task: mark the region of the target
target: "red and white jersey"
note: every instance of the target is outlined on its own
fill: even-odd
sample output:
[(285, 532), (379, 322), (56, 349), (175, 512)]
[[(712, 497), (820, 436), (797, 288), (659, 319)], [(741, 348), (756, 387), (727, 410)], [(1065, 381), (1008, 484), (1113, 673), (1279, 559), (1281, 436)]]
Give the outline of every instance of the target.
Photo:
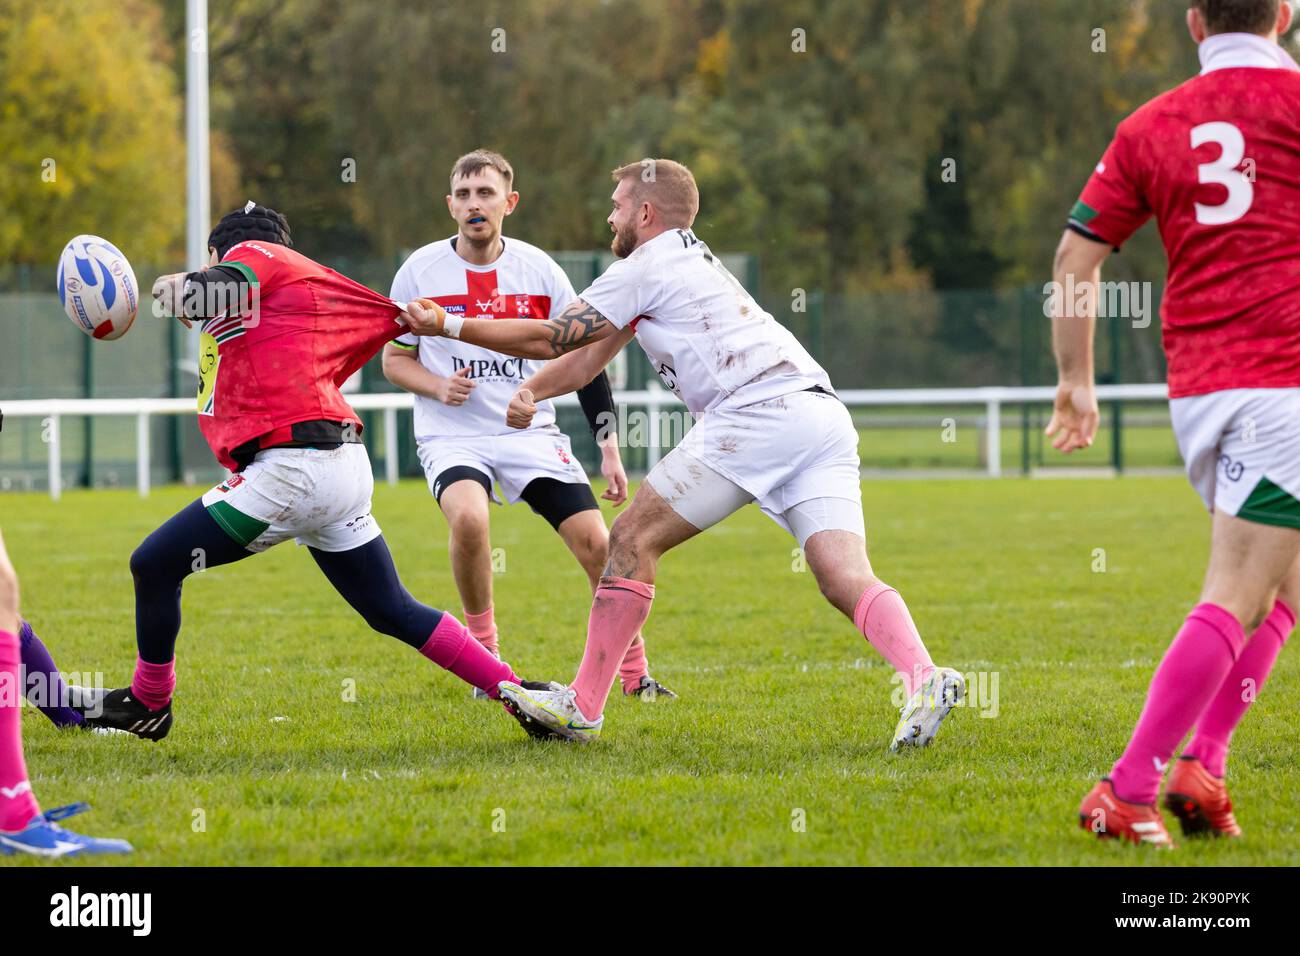
[(628, 258), (616, 261), (579, 296), (621, 330), (631, 324), (639, 342), (664, 384), (697, 416), (725, 403), (736, 406), (765, 401), (815, 386), (832, 389), (827, 374), (787, 329), (766, 312), (691, 231), (675, 228), (639, 246)]
[[(311, 422), (353, 423), (360, 432), (358, 417), (340, 393), (340, 386), (406, 326), (399, 321), (401, 313), (391, 300), (283, 245), (260, 241), (244, 241), (230, 248), (220, 263), (239, 272), (258, 293), (258, 313), (247, 317), (226, 314), (203, 320), (200, 341), (200, 378), (197, 398), (200, 429), (221, 464), (234, 472), (247, 464), (257, 449), (309, 440), (296, 427)], [(333, 437), (317, 433), (317, 441)]]
[[(432, 298), (449, 313), (470, 318), (529, 318), (545, 320), (559, 314), (578, 297), (563, 269), (542, 250), (513, 238), (503, 238), (504, 249), (496, 261), (486, 266), (472, 265), (455, 252), (455, 237), (426, 245), (412, 253), (395, 275), (391, 289), (392, 298), (403, 303), (418, 297)], [(512, 434), (505, 421), (509, 401), (525, 379), (541, 368), (544, 362), (513, 357), (449, 337), (414, 336), (408, 333), (396, 338), (396, 344), (417, 350), (420, 363), (435, 374), (446, 377), (467, 366), (475, 386), (465, 404), (453, 407), (420, 395), (415, 396), (414, 431), (416, 439)], [(541, 428), (555, 423), (555, 412), (551, 401), (540, 402), (531, 427)]]
[(1276, 43), (1249, 34), (1220, 34), (1201, 43), (1202, 74), (1144, 105), (1123, 122), (1069, 217), (1071, 229), (1119, 247), (1152, 215), (1156, 217), (1170, 264), (1161, 312), (1170, 398), (1241, 388), (1300, 387), (1300, 71)]

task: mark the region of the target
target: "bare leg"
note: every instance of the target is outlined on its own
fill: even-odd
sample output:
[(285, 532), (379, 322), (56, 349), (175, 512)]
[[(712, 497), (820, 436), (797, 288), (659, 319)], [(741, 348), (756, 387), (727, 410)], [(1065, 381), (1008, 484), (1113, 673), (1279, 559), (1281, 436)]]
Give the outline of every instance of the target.
[(910, 699), (935, 668), (906, 605), (897, 591), (882, 582), (874, 575), (867, 556), (864, 537), (842, 530), (825, 530), (813, 534), (805, 541), (805, 555), (823, 594), (830, 603), (850, 619), (871, 644), (896, 670)]
[(443, 490), (440, 504), (449, 526), (449, 549), (454, 579), (466, 613), (475, 614), (486, 611), (493, 604), (493, 589), (489, 527), (489, 502), (487, 492), (474, 480), (460, 480)]

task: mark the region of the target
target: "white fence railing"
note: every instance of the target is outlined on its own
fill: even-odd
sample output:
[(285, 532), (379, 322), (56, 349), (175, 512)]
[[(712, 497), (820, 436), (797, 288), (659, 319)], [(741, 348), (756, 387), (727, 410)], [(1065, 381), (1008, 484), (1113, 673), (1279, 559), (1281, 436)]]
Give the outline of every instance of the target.
[[(183, 398), (25, 400), (0, 403), (5, 418), (40, 418), (43, 422), (45, 443), (48, 450), (48, 482), (51, 498), (59, 499), (62, 489), (60, 421), (63, 417), (135, 416), (136, 423), (136, 473), (139, 495), (147, 496), (150, 489), (150, 423), (153, 416), (194, 414), (194, 399)], [(967, 388), (850, 390), (837, 393), (848, 407), (953, 406), (981, 406), (985, 409), (984, 454), (989, 478), (1001, 476), (1001, 409), (1004, 404), (1053, 401), (1055, 389), (1051, 387), (989, 387)], [(413, 396), (406, 392), (347, 395), (348, 403), (357, 411), (382, 411), (384, 424), (383, 434), (386, 481), (396, 483), (398, 476), (398, 444), (397, 411), (412, 408)], [(648, 420), (648, 466), (653, 466), (661, 452), (660, 413), (669, 409), (685, 410), (675, 395), (658, 387), (639, 391), (622, 391), (614, 394), (617, 405), (645, 408)], [(1099, 401), (1162, 401), (1168, 393), (1164, 384), (1097, 386)], [(568, 395), (555, 400), (557, 405), (577, 405), (576, 396)]]

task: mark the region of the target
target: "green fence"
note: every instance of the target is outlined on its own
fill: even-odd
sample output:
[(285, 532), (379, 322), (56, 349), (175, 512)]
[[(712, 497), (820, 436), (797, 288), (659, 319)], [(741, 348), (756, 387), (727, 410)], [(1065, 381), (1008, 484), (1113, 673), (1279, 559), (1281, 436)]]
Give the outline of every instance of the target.
[[(793, 331), (827, 369), (839, 389), (1048, 385), (1055, 379), (1041, 288), (958, 292), (927, 291), (831, 296), (817, 292), (759, 295), (762, 304)], [(44, 398), (189, 396), (197, 385), (191, 333), (144, 310), (127, 336), (116, 342), (97, 342), (83, 335), (65, 318), (53, 288), (53, 268), (0, 267), (0, 401)], [(1179, 466), (1163, 403), (1135, 407), (1107, 406), (1102, 434), (1094, 450), (1066, 461), (1054, 456), (1041, 434), (1048, 412), (1043, 405), (1004, 408), (1001, 441), (1004, 474), (1081, 463), (1133, 468)], [(855, 409), (865, 469), (983, 469), (982, 412), (969, 408), (946, 408)], [(62, 419), (64, 476), (67, 485), (132, 485), (135, 477), (135, 421), (125, 417)], [(1147, 325), (1113, 318), (1099, 323), (1097, 348), (1100, 382), (1163, 381), (1158, 318)], [(157, 416), (151, 426), (151, 482), (206, 483), (222, 476), (191, 416)], [(0, 488), (44, 489), (46, 484), (46, 457), (40, 420), (9, 419), (0, 433)], [(329, 265), (384, 292), (403, 256), (388, 259), (336, 260)], [(580, 292), (613, 257), (606, 252), (556, 252), (555, 256)], [(590, 469), (599, 457), (579, 409), (561, 408), (559, 425), (572, 436), (577, 454)], [(616, 374), (616, 388), (643, 389), (655, 376), (640, 349), (630, 348)], [(398, 415), (400, 473), (419, 475), (408, 411)], [(750, 289), (762, 288), (756, 258), (739, 253), (722, 258)], [(394, 391), (374, 359), (361, 371), (360, 392)], [(634, 448), (624, 452), (629, 471), (643, 470), (647, 451)], [(382, 414), (362, 414), (369, 435), (381, 438)], [(160, 270), (137, 265), (137, 277), (146, 287)], [(370, 441), (376, 468), (384, 468), (382, 441)]]

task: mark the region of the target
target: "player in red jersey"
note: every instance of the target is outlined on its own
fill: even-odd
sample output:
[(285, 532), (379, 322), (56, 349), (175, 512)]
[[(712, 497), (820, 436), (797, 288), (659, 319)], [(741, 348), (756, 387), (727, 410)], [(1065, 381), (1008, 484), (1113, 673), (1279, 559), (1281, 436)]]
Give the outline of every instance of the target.
[(212, 259), (207, 271), (160, 277), (153, 289), (163, 311), (202, 323), (198, 409), (200, 428), (216, 456), (233, 474), (154, 531), (132, 555), (139, 657), (131, 686), (107, 692), (89, 724), (127, 731), (154, 741), (166, 736), (172, 724), (171, 698), (175, 685), (174, 648), (181, 621), (180, 588), (189, 573), (240, 560), (291, 538), (304, 545), (340, 595), (376, 630), (395, 637), (494, 698), (498, 682), (513, 671), (483, 648), (454, 616), (419, 603), (402, 586), (371, 508), (373, 478), (358, 419), (338, 387), (386, 343), (407, 330), (399, 304), (293, 251), (287, 221), (278, 212), (251, 204), (222, 218), (208, 239)]
[(1153, 215), (1166, 247), (1170, 266), (1162, 310), (1172, 421), (1190, 480), (1213, 514), (1211, 553), (1200, 598), (1155, 672), (1141, 717), (1123, 756), (1088, 795), (1079, 810), (1081, 825), (1101, 835), (1161, 846), (1173, 845), (1155, 803), (1164, 772), (1188, 731), (1196, 730), (1166, 785), (1166, 803), (1187, 833), (1239, 834), (1223, 779), (1230, 736), (1265, 681), (1300, 609), (1300, 68), (1276, 41), (1291, 26), (1292, 8), (1279, 0), (1194, 0), (1186, 18), (1203, 66), (1202, 74), (1141, 107), (1124, 121), (1081, 195), (1056, 255), (1052, 309), (1059, 385), (1048, 433), (1063, 453), (1092, 444), (1099, 420), (1093, 385), (1092, 339), (1102, 262)]

